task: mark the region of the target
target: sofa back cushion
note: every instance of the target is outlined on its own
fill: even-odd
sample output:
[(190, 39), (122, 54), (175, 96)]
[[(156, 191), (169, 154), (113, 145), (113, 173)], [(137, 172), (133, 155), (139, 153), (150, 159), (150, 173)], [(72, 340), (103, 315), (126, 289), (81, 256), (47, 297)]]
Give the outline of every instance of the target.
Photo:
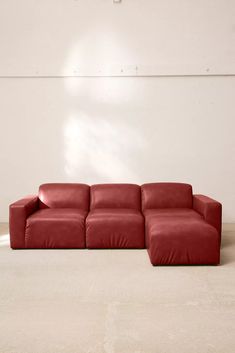
[(90, 195), (89, 191), (90, 187), (86, 184), (72, 183), (51, 183), (47, 184), (44, 184), (39, 187), (39, 204), (40, 208), (76, 208), (84, 210), (89, 210), (89, 199)]
[(91, 186), (91, 209), (104, 208), (119, 208), (136, 209), (140, 210), (141, 204), (141, 193), (140, 186), (133, 184), (97, 184)]
[(193, 200), (192, 195), (192, 186), (188, 184), (180, 183), (149, 183), (141, 186), (142, 200), (142, 210), (148, 209), (169, 208), (192, 208), (192, 204)]

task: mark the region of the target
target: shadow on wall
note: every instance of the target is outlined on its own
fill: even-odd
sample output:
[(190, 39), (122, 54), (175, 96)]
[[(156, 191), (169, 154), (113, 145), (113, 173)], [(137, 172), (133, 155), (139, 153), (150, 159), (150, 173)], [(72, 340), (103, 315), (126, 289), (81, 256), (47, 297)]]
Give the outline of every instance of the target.
[[(168, 100), (174, 99), (176, 87), (171, 88), (167, 85), (151, 80), (143, 82), (133, 78), (108, 77), (86, 78), (73, 77), (65, 80), (64, 90), (69, 99), (69, 108), (70, 114), (64, 118), (63, 127), (63, 149), (64, 163), (63, 170), (68, 181), (83, 180), (88, 183), (107, 182), (135, 182), (139, 183), (159, 180), (170, 181), (191, 181), (191, 176), (197, 166), (195, 162), (198, 158), (198, 138), (195, 132), (197, 128), (190, 122), (190, 117), (175, 119), (174, 104), (168, 104)], [(185, 178), (184, 164), (191, 173), (187, 173), (187, 180)], [(179, 130), (188, 132), (182, 135), (175, 132)], [(163, 101), (165, 96), (169, 97), (167, 102)]]
[[(147, 79), (132, 77), (119, 78), (115, 77), (71, 77), (64, 79), (65, 110), (60, 115), (63, 126), (62, 131), (60, 126), (60, 146), (63, 156), (60, 161), (61, 175), (62, 180), (91, 183), (108, 182), (132, 182), (141, 183), (155, 181), (178, 181), (191, 183), (194, 187), (196, 192), (201, 192), (223, 201), (222, 196), (226, 194), (227, 199), (232, 205), (231, 193), (225, 185), (219, 192), (218, 184), (223, 184), (224, 172), (228, 170), (228, 175), (232, 175), (231, 169), (223, 156), (231, 155), (232, 145), (227, 136), (233, 125), (233, 117), (229, 111), (227, 83), (222, 85), (219, 78), (208, 79), (200, 77), (186, 79), (182, 78)], [(80, 39), (68, 52), (68, 59), (65, 63), (64, 67), (67, 74), (77, 75), (82, 72), (81, 68), (86, 71), (94, 60), (99, 65), (108, 61), (115, 65), (117, 50), (126, 51), (125, 46), (111, 33), (107, 36), (96, 32), (95, 40), (92, 31), (84, 41)], [(125, 57), (131, 58), (134, 53), (128, 52)], [(96, 43), (93, 45), (86, 46), (90, 40)], [(224, 121), (226, 115), (226, 125)]]
[[(136, 121), (126, 114), (123, 109), (127, 108), (133, 98), (135, 88), (133, 82), (129, 80), (125, 85), (119, 78), (105, 77), (91, 78), (71, 77), (65, 80), (65, 93), (71, 97), (71, 111), (75, 112), (66, 119), (63, 129), (65, 166), (64, 170), (68, 180), (84, 180), (88, 182), (117, 182), (138, 181), (137, 169), (134, 165), (141, 150), (145, 148), (146, 142), (144, 137), (136, 127)], [(88, 31), (79, 41), (71, 47), (64, 68), (64, 73), (72, 75), (85, 74), (92, 74), (91, 69), (96, 63), (100, 75), (109, 75), (115, 66), (120, 68), (120, 56), (124, 58), (131, 58), (133, 54), (124, 46), (116, 31), (112, 32), (106, 30), (105, 23), (104, 28)], [(97, 67), (94, 71), (97, 75)], [(77, 102), (79, 99), (79, 107)]]
[(65, 148), (64, 152), (65, 164), (65, 172), (68, 177), (78, 181), (80, 173), (87, 180), (91, 180), (91, 175), (96, 181), (97, 179), (113, 182), (123, 180), (123, 181), (130, 180), (134, 181), (138, 179), (138, 175), (136, 175), (131, 167), (131, 160), (134, 154), (136, 159), (139, 150), (145, 148), (145, 142), (143, 138), (133, 127), (122, 121), (115, 119), (108, 119), (97, 117), (89, 117), (84, 113), (80, 113), (68, 118), (64, 127), (64, 138)]
[[(70, 97), (69, 116), (65, 118), (63, 129), (64, 153), (64, 172), (68, 181), (74, 181), (83, 180), (88, 183), (105, 182), (146, 182), (146, 174), (152, 176), (155, 181), (157, 178), (156, 169), (152, 161), (153, 147), (154, 147), (155, 160), (164, 160), (162, 168), (165, 171), (165, 161), (169, 161), (168, 155), (171, 155), (172, 141), (177, 140), (172, 121), (167, 121), (164, 116), (165, 109), (170, 110), (170, 116), (174, 116), (173, 108), (168, 103), (166, 109), (161, 102), (162, 92), (162, 86), (146, 92), (145, 88), (132, 78), (108, 77), (69, 77), (64, 80), (65, 95)], [(96, 31), (92, 30), (83, 35), (78, 42), (73, 44), (68, 52), (68, 56), (63, 69), (64, 75), (97, 74), (97, 67), (94, 73), (90, 71), (95, 62), (100, 69), (99, 75), (109, 75), (116, 67), (120, 67), (120, 60), (132, 59), (133, 55), (117, 35), (117, 31), (107, 32), (105, 26)], [(163, 109), (158, 114), (164, 118), (156, 124), (155, 117), (149, 118), (150, 122), (145, 126), (146, 116), (150, 116), (148, 107), (152, 106), (157, 99), (157, 109)], [(171, 158), (171, 165), (178, 166), (176, 158)], [(170, 93), (167, 85), (167, 98), (171, 94), (175, 97), (175, 91)], [(170, 174), (167, 179), (163, 171), (164, 180), (176, 178)], [(178, 139), (177, 144), (182, 144), (182, 140)], [(169, 135), (170, 144), (166, 142)], [(173, 156), (176, 151), (173, 146)], [(157, 94), (160, 98), (156, 99)]]

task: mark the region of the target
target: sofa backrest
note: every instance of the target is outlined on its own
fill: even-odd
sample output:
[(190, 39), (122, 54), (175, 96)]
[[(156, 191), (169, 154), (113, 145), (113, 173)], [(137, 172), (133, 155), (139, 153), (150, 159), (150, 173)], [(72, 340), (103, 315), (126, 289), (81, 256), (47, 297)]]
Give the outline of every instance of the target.
[(141, 185), (142, 203), (142, 210), (148, 209), (171, 208), (192, 208), (193, 197), (192, 196), (192, 186), (188, 184), (180, 183), (149, 183)]
[(119, 208), (136, 209), (140, 210), (141, 206), (141, 193), (140, 186), (133, 184), (97, 184), (91, 186), (90, 190), (91, 194), (91, 204), (90, 209), (104, 208)]
[(76, 208), (84, 210), (89, 210), (90, 187), (86, 184), (72, 183), (51, 183), (47, 184), (44, 184), (39, 187), (39, 208)]

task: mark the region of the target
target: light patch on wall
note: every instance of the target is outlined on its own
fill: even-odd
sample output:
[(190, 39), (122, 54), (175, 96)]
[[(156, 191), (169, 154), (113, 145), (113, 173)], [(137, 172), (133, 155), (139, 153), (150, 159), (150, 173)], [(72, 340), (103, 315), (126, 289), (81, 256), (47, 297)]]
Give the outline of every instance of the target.
[(130, 101), (135, 99), (135, 96), (137, 92), (137, 88), (135, 83), (132, 79), (128, 79), (124, 82), (123, 78), (119, 77), (109, 77), (89, 78), (73, 77), (69, 77), (64, 80), (65, 89), (65, 93), (72, 97), (78, 97), (80, 94), (80, 102), (82, 95), (83, 102), (90, 101), (91, 106), (92, 105), (97, 102), (102, 103), (113, 104), (117, 104), (130, 103)]
[(88, 117), (83, 112), (69, 117), (64, 127), (64, 135), (65, 151), (64, 155), (65, 159), (65, 172), (69, 179), (73, 178), (83, 180), (85, 179), (90, 181), (90, 176), (95, 176), (96, 180), (100, 178), (104, 181), (131, 180), (135, 181), (137, 177), (132, 170), (131, 165), (132, 153), (138, 153), (139, 148), (142, 148), (144, 144), (142, 137), (130, 126), (121, 122), (117, 119), (106, 119), (99, 117)]
[[(112, 24), (104, 24), (103, 28), (95, 27), (91, 30), (81, 34), (79, 40), (74, 43), (68, 51), (67, 59), (64, 66), (63, 72), (63, 76), (124, 76), (126, 69), (130, 75), (130, 70), (133, 70), (133, 75), (136, 74), (135, 70), (131, 64), (133, 57), (128, 48), (123, 45), (123, 40), (115, 28), (112, 28)], [(68, 81), (68, 85), (73, 84), (73, 81)]]
[(76, 96), (80, 89), (81, 85), (81, 80), (83, 79), (76, 77), (66, 77), (64, 82), (65, 84), (65, 89), (66, 93), (70, 95), (71, 96)]
[(123, 78), (113, 77), (106, 77), (104, 78), (100, 78), (95, 80), (92, 85), (90, 89), (90, 93), (93, 100), (103, 103), (112, 104), (121, 104), (130, 102), (134, 98), (134, 94), (137, 89), (134, 80), (128, 80), (128, 82), (123, 83)]

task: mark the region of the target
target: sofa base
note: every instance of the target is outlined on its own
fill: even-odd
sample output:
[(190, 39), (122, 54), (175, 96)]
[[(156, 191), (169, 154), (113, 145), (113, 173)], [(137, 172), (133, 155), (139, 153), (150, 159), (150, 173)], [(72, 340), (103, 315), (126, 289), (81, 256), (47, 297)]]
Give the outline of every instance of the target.
[(148, 248), (147, 250), (151, 264), (154, 266), (216, 266), (220, 265), (220, 256), (217, 257), (219, 258), (213, 261), (204, 260), (192, 261), (175, 261), (169, 260), (169, 259), (164, 261), (161, 259), (153, 258), (153, 256), (149, 250)]
[(160, 234), (151, 238), (148, 243), (148, 252), (152, 265), (218, 265), (220, 262), (220, 249), (218, 235), (216, 234), (216, 230), (211, 227), (211, 232), (205, 233), (204, 235), (196, 234), (193, 236), (189, 233), (180, 234), (177, 238), (177, 236), (168, 237), (164, 234)]

